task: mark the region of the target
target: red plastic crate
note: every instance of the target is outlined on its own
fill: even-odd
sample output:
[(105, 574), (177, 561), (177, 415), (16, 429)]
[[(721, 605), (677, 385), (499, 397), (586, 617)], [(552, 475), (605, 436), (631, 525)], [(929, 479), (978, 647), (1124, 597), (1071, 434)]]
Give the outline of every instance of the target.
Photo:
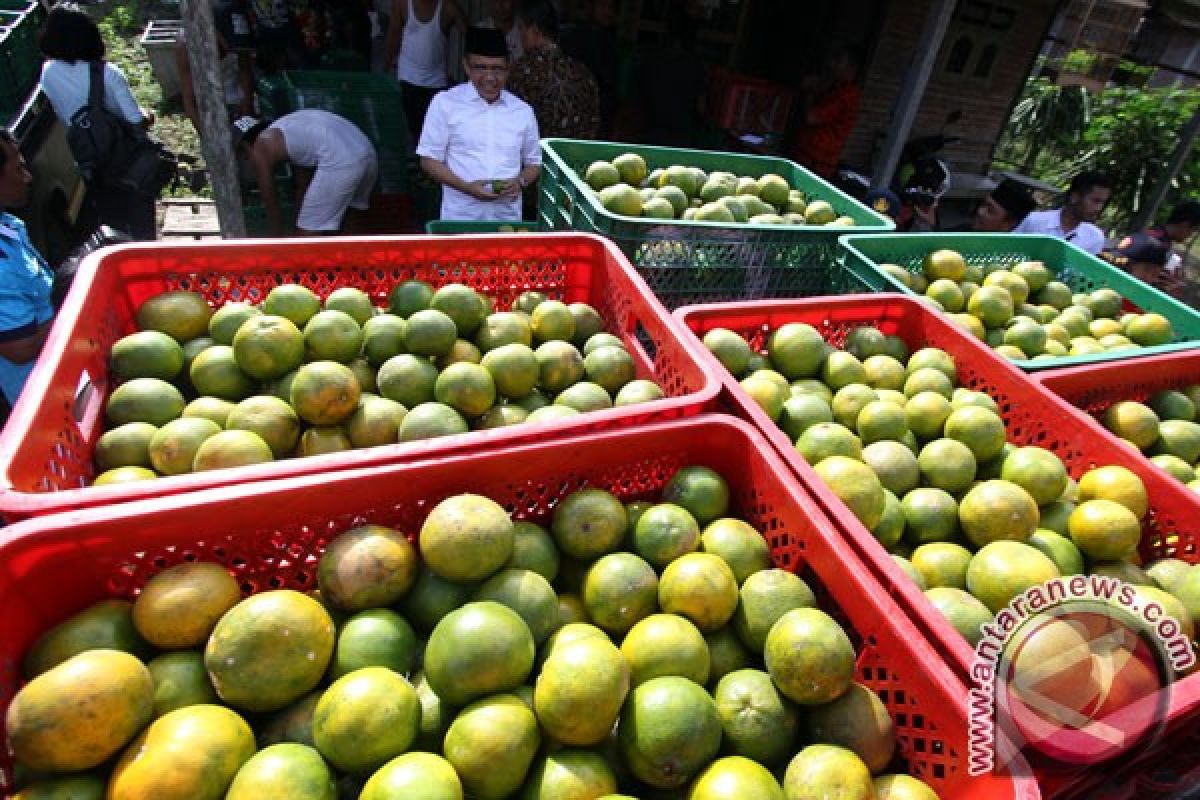
[(735, 73), (717, 66), (709, 71), (706, 107), (709, 117), (717, 126), (731, 131), (759, 133), (782, 133), (786, 130), (796, 92), (789, 87), (752, 76)]
[[(991, 394), (1001, 409), (1011, 443), (1040, 446), (1058, 454), (1074, 479), (1095, 466), (1118, 464), (1130, 468), (1144, 480), (1151, 500), (1140, 551), (1146, 557), (1173, 555), (1195, 562), (1200, 498), (1103, 430), (1085, 415), (1058, 398), (968, 334), (919, 301), (902, 295), (882, 294), (788, 301), (763, 301), (695, 306), (678, 309), (675, 313), (698, 338), (720, 326), (745, 336), (756, 350), (763, 350), (767, 333), (787, 323), (800, 322), (814, 326), (830, 343), (841, 344), (847, 331), (859, 325), (873, 325), (886, 333), (902, 337), (912, 350), (929, 345), (946, 350), (957, 362), (959, 385)], [(951, 666), (965, 686), (971, 686), (970, 667), (974, 652), (963, 637), (931, 606), (917, 586), (900, 570), (881, 545), (836, 496), (795, 449), (790, 439), (757, 405), (726, 370), (724, 400), (737, 415), (754, 423), (769, 439), (833, 519), (862, 558)], [(1175, 683), (1169, 709), (1170, 725), (1200, 723), (1200, 674)], [(710, 353), (715, 368), (724, 369)]]
[[(721, 383), (698, 346), (660, 304), (620, 252), (603, 237), (571, 233), (485, 236), (337, 238), (121, 246), (96, 253), (85, 262), (57, 319), (39, 361), (0, 439), (0, 512), (8, 521), (69, 509), (172, 494), (221, 485), (380, 464), (476, 447), (538, 439), (568, 431), (595, 430), (695, 414), (715, 399)], [(638, 377), (656, 379), (667, 396), (658, 401), (597, 412), (547, 425), (517, 426), (421, 441), (109, 487), (83, 488), (93, 474), (91, 456), (103, 426), (103, 406), (111, 388), (107, 353), (117, 339), (135, 330), (135, 310), (146, 299), (169, 289), (189, 289), (203, 293), (215, 307), (232, 300), (261, 300), (272, 287), (285, 282), (303, 283), (322, 297), (343, 285), (362, 288), (382, 307), (395, 283), (417, 277), (438, 286), (457, 281), (488, 293), (505, 309), (522, 290), (539, 290), (558, 300), (590, 302), (603, 316), (607, 329), (624, 340), (637, 363)]]
[(1031, 780), (991, 775), (976, 778), (967, 775), (966, 701), (940, 660), (843, 542), (827, 518), (763, 438), (746, 423), (727, 417), (699, 417), (544, 442), (502, 446), (479, 454), (457, 453), (440, 459), (253, 484), (29, 520), (11, 527), (0, 541), (0, 606), (6, 609), (6, 635), (0, 639), (0, 699), (6, 705), (18, 683), (19, 658), (40, 632), (97, 600), (110, 597), (132, 598), (149, 577), (170, 565), (189, 559), (213, 560), (228, 566), (248, 592), (284, 587), (314, 589), (315, 562), (328, 540), (350, 527), (366, 523), (388, 524), (413, 536), (433, 504), (462, 491), (484, 494), (504, 505), (518, 518), (544, 522), (559, 499), (583, 486), (600, 486), (627, 500), (656, 497), (676, 468), (699, 464), (718, 470), (731, 484), (732, 512), (752, 523), (768, 538), (776, 564), (802, 575), (817, 592), (824, 609), (840, 617), (858, 652), (858, 679), (878, 693), (895, 719), (903, 767), (932, 784), (944, 800), (1036, 799), (1041, 796)]
[(1145, 357), (1134, 361), (1118, 361), (1035, 373), (1033, 377), (1052, 392), (1099, 420), (1110, 405), (1125, 400), (1143, 402), (1155, 392), (1170, 389), (1179, 389), (1200, 382), (1200, 350), (1190, 350)]

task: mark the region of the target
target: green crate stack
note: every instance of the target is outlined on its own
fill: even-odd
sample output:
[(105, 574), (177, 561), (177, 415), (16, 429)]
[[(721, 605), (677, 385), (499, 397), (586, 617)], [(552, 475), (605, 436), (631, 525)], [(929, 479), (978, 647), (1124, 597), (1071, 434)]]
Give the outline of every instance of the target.
[(410, 190), (409, 165), (412, 148), (402, 105), (400, 84), (390, 76), (376, 73), (331, 71), (287, 71), (278, 76), (261, 80), (258, 87), (262, 112), (269, 117), (278, 117), (295, 110), (308, 109), (323, 109), (347, 118), (358, 126), (376, 148), (379, 165), (379, 191), (386, 194), (407, 194)]
[(37, 2), (10, 0), (0, 0), (0, 116), (6, 124), (24, 104), (30, 92), (38, 82), (42, 58), (37, 45), (37, 34), (45, 13)]
[(848, 235), (841, 237), (841, 260), (846, 268), (866, 278), (875, 291), (893, 291), (918, 296), (893, 277), (879, 269), (880, 264), (895, 264), (913, 273), (920, 273), (924, 256), (935, 250), (948, 249), (958, 251), (967, 263), (980, 266), (1013, 265), (1022, 261), (1041, 261), (1055, 273), (1056, 279), (1070, 287), (1074, 293), (1088, 292), (1100, 288), (1112, 288), (1141, 311), (1161, 314), (1171, 322), (1176, 340), (1164, 345), (1118, 350), (1083, 356), (1068, 356), (1013, 362), (1028, 371), (1063, 368), (1200, 347), (1200, 313), (1098, 258), (1061, 239), (1039, 235), (997, 234), (952, 234), (930, 233), (871, 236)]
[(768, 173), (778, 174), (810, 198), (829, 201), (838, 215), (853, 217), (858, 231), (886, 233), (895, 226), (888, 220), (796, 164), (785, 159), (741, 154), (565, 139), (542, 140), (543, 168), (539, 191), (539, 221), (543, 230), (574, 230), (598, 233), (612, 239), (628, 256), (664, 304), (671, 308), (708, 302), (853, 293), (869, 290), (869, 282), (838, 264), (836, 239), (850, 228), (842, 226), (750, 225), (636, 218), (612, 214), (603, 208), (580, 176), (590, 163), (631, 152), (641, 155), (650, 169), (682, 164), (710, 171), (723, 170), (742, 176), (758, 177)]
[(538, 230), (537, 223), (525, 221), (467, 221), (445, 220), (432, 220), (426, 223), (426, 232), (430, 234), (455, 234), (518, 233), (533, 232)]
[[(260, 192), (257, 188), (242, 192), (243, 214), (247, 235), (251, 237), (266, 237), (270, 235), (268, 219), (262, 201)], [(276, 168), (274, 179), (276, 192), (279, 202), (282, 216), (285, 221), (294, 220), (297, 210), (294, 197), (294, 184), (290, 170), (285, 164)]]

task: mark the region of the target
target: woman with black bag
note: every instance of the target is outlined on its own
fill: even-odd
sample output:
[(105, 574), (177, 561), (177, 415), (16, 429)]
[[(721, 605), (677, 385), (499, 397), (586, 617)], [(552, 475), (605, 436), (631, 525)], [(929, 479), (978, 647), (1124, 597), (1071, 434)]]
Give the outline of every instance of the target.
[[(154, 123), (153, 114), (139, 107), (121, 70), (113, 64), (104, 61), (105, 47), (98, 27), (86, 13), (71, 5), (63, 4), (51, 9), (40, 42), (40, 48), (47, 59), (42, 69), (40, 85), (59, 119), (69, 126), (80, 110), (88, 106), (91, 83), (91, 65), (99, 62), (103, 67), (103, 106), (112, 115), (144, 130)], [(138, 240), (156, 239), (155, 206), (156, 197), (129, 191), (128, 187), (115, 185), (99, 174), (85, 175), (88, 182), (88, 201), (97, 225), (106, 225), (126, 233)], [(76, 153), (76, 160), (81, 162), (80, 153)]]

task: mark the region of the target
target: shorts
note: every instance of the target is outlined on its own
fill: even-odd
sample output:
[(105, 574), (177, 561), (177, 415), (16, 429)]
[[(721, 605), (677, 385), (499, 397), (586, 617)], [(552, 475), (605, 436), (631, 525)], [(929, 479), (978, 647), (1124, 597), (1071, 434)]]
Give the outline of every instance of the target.
[(296, 227), (302, 230), (314, 232), (334, 232), (341, 228), (343, 218), (348, 208), (368, 210), (369, 200), (376, 184), (378, 172), (377, 157), (372, 153), (361, 166), (336, 169), (318, 167), (306, 191), (303, 204), (297, 217)]

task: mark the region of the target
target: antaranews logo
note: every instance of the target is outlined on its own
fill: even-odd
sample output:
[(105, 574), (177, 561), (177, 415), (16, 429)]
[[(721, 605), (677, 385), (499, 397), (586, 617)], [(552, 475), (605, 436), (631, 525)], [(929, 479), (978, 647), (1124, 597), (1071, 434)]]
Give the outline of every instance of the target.
[(992, 623), (983, 626), (971, 670), (969, 737), (969, 773), (978, 775), (997, 770), (1011, 770), (1019, 753), (1037, 752), (1066, 763), (1088, 766), (1153, 740), (1162, 727), (1174, 677), (1195, 664), (1196, 656), (1179, 623), (1156, 600), (1114, 577), (1076, 575), (1029, 588), (998, 613)]

